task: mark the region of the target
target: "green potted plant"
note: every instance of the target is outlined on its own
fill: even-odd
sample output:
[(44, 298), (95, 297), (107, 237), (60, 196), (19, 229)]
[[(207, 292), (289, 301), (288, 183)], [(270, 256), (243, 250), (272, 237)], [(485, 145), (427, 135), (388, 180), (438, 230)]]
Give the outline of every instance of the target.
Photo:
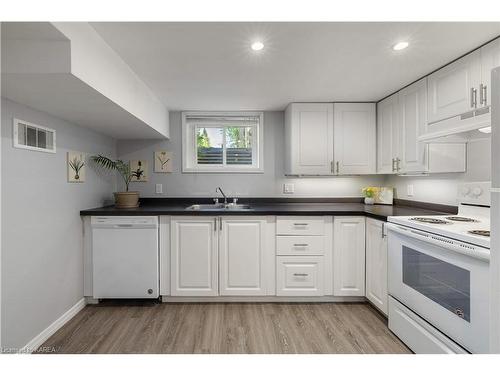
[(375, 187), (366, 187), (362, 189), (362, 192), (365, 198), (364, 200), (365, 204), (373, 205), (375, 201), (375, 197), (378, 192), (379, 188)]
[(120, 208), (134, 208), (139, 206), (139, 192), (135, 191), (129, 191), (129, 185), (133, 177), (140, 178), (141, 171), (132, 171), (129, 163), (121, 160), (113, 160), (107, 157), (100, 155), (93, 155), (91, 158), (97, 165), (105, 169), (116, 170), (122, 178), (125, 184), (126, 189), (125, 192), (114, 192), (115, 202), (115, 207)]

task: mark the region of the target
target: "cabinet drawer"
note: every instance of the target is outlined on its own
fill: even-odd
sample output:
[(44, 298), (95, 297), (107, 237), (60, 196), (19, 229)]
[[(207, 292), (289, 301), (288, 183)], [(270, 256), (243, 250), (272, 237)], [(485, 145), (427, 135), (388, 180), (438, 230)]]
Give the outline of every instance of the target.
[(285, 217), (277, 217), (277, 235), (324, 235), (324, 221), (323, 217), (302, 217), (287, 216)]
[(323, 257), (319, 256), (304, 257), (294, 256), (277, 256), (277, 296), (320, 296), (324, 295), (323, 282)]
[(276, 246), (277, 244), (277, 255), (323, 255), (324, 251), (324, 236), (278, 236)]

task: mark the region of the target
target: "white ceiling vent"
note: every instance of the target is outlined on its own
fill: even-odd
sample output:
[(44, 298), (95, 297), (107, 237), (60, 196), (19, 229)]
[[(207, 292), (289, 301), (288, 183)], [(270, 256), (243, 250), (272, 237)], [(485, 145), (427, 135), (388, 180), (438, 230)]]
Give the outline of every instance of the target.
[(13, 143), (14, 147), (24, 149), (54, 153), (56, 152), (56, 132), (55, 130), (25, 121), (14, 118), (13, 121)]

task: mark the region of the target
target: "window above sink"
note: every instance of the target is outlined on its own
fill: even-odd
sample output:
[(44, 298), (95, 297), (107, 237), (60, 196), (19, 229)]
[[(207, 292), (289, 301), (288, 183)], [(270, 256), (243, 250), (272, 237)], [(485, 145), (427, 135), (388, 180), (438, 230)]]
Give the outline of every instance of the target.
[(182, 116), (183, 154), (183, 172), (192, 173), (263, 173), (263, 112), (183, 112)]

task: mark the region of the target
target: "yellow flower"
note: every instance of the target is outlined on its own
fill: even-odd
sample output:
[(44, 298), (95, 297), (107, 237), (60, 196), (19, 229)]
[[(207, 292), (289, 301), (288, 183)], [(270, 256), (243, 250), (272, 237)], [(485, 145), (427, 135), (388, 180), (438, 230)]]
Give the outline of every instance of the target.
[(364, 197), (372, 198), (378, 193), (379, 189), (378, 187), (365, 187), (362, 189), (362, 193), (366, 196)]

